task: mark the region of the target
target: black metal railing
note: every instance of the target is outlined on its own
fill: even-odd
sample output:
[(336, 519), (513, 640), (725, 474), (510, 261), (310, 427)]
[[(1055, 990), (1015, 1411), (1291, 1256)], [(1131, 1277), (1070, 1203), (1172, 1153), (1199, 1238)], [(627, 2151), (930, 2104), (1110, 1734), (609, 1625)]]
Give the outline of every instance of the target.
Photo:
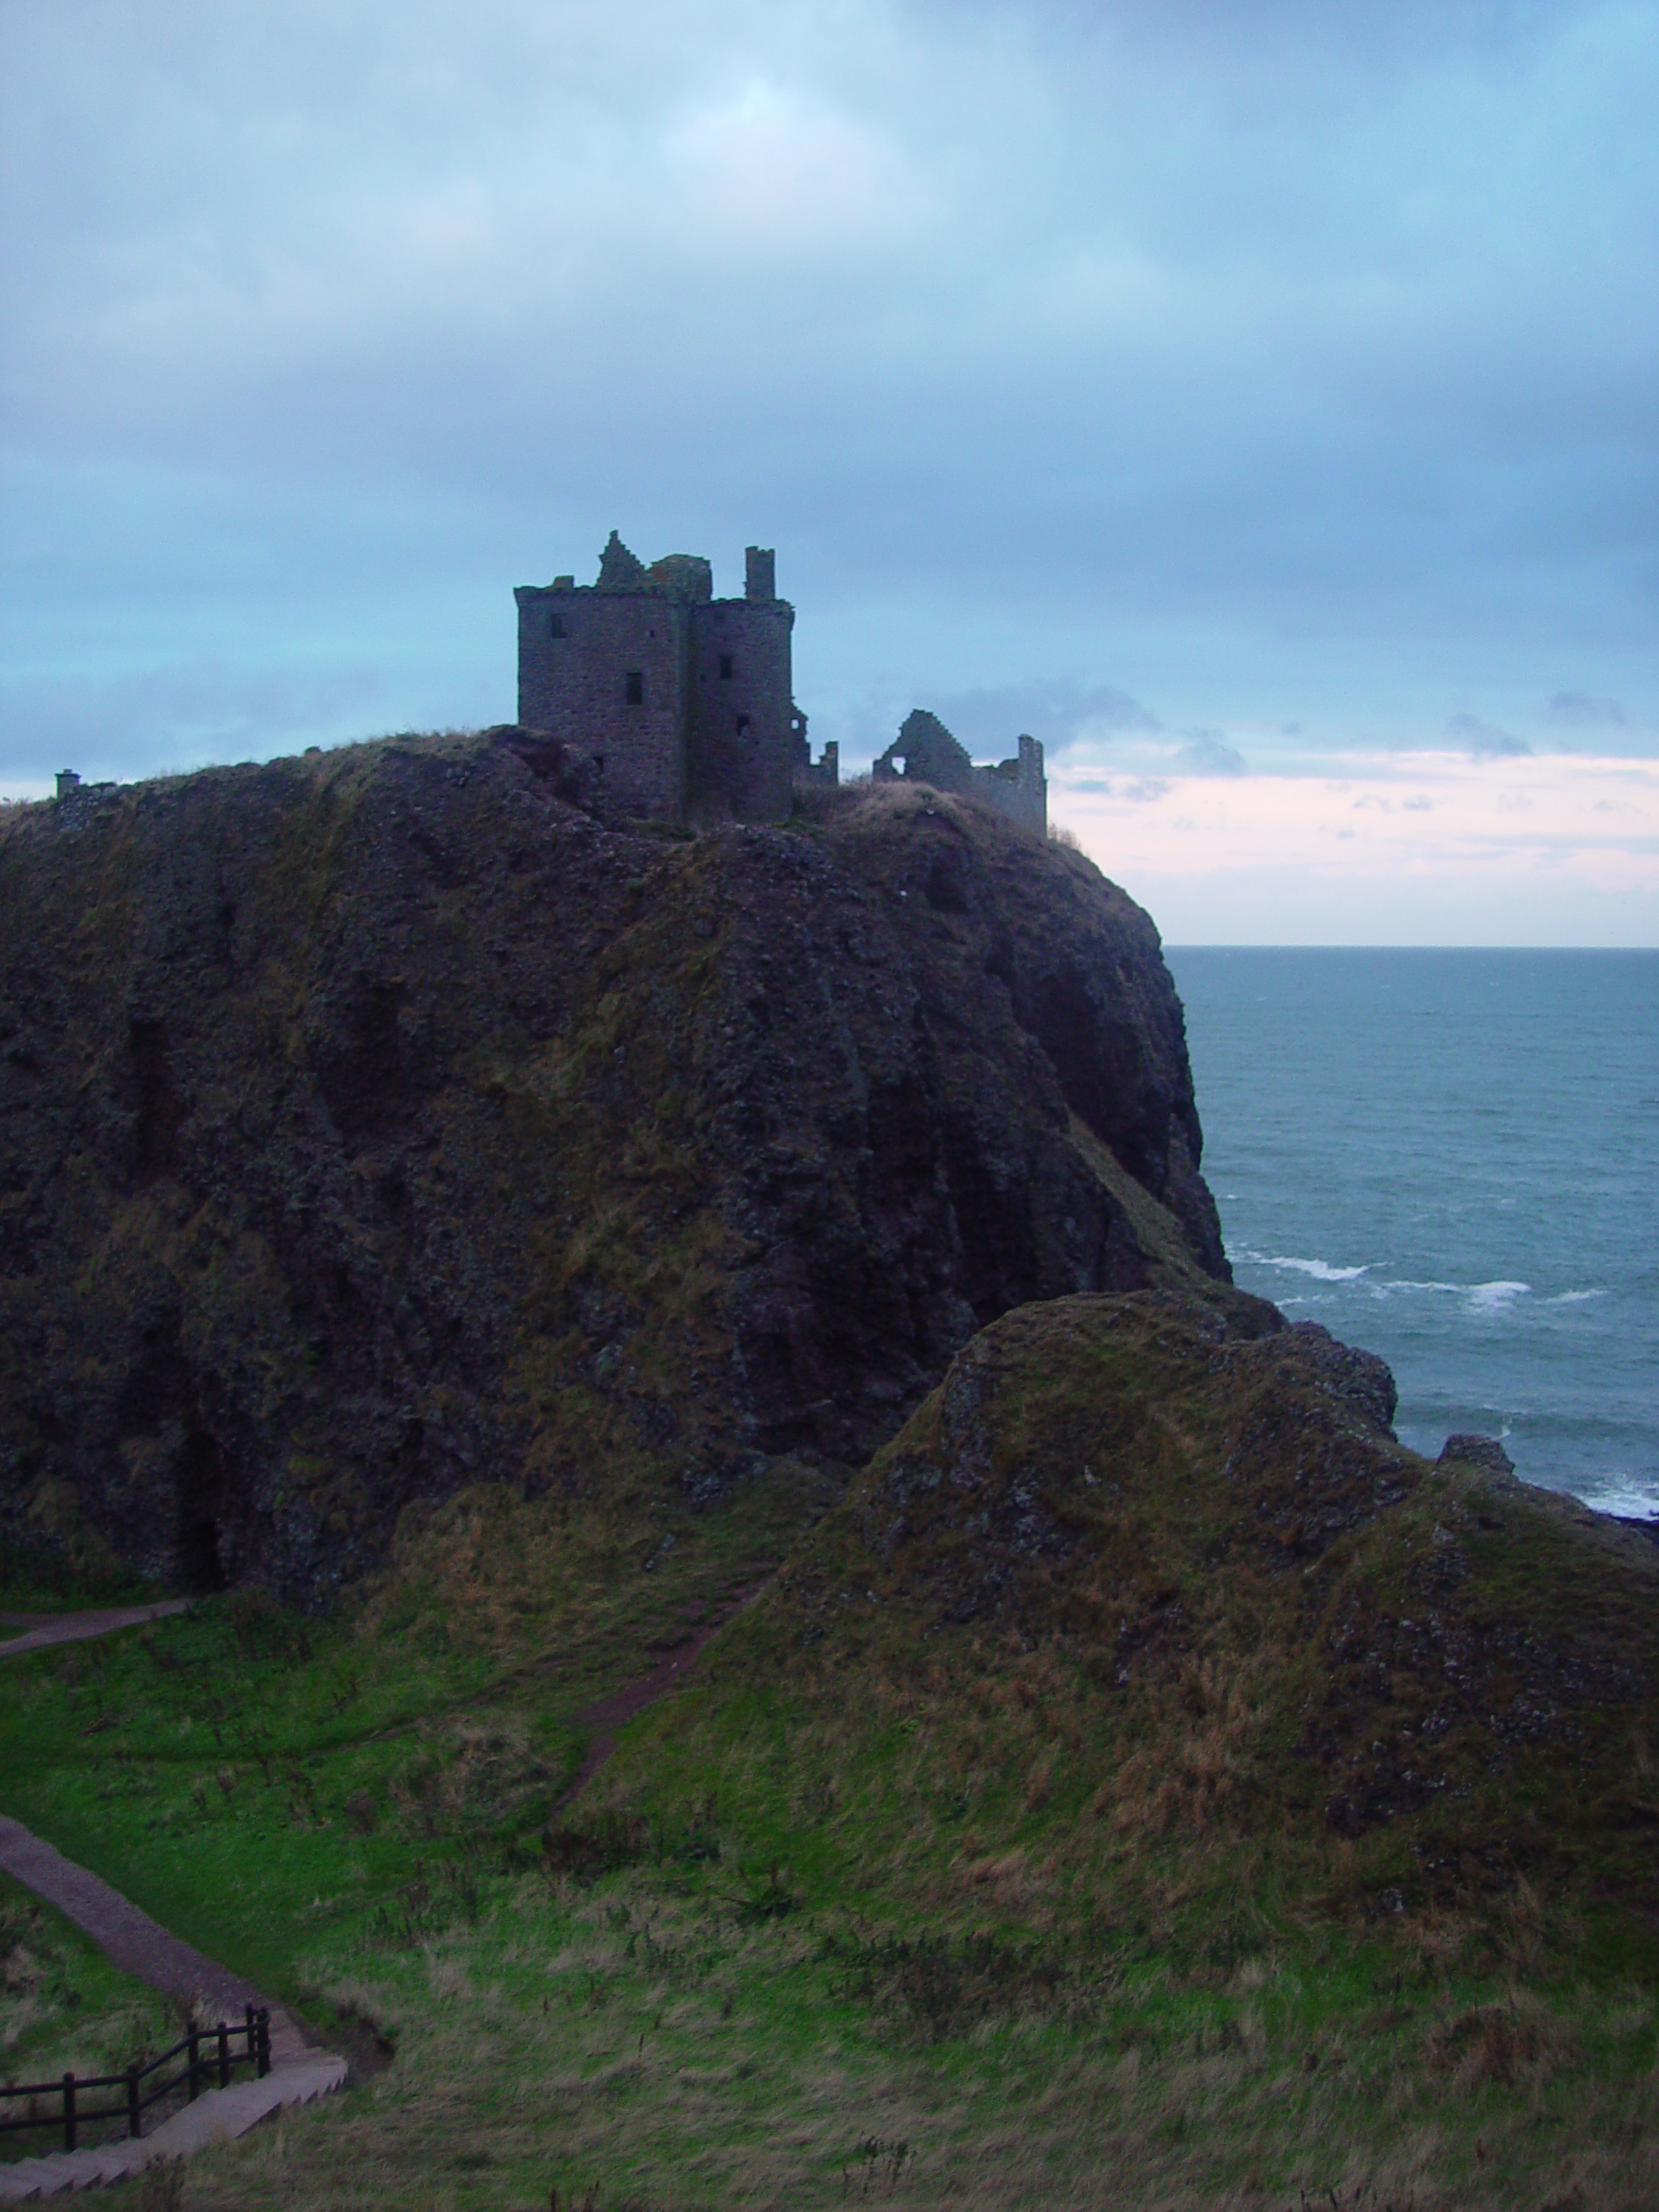
[[(229, 2088), (235, 2067), (251, 2064), (257, 2078), (271, 2070), (269, 2011), (249, 2005), (242, 2024), (191, 2028), (179, 2043), (143, 2065), (135, 2063), (120, 2074), (78, 2077), (71, 2071), (50, 2084), (0, 2085), (0, 2135), (44, 2128), (61, 2129), (65, 2151), (75, 2151), (81, 2126), (105, 2120), (124, 2120), (129, 2138), (142, 2138), (144, 2113), (182, 2086), (192, 2101), (207, 2088)], [(85, 2095), (119, 2089), (121, 2101), (99, 2105), (83, 2102)], [(25, 2117), (6, 2117), (7, 2101), (28, 2101)], [(56, 2110), (41, 2109), (48, 2101), (56, 2101)], [(181, 2058), (184, 2063), (170, 2075), (166, 2070)]]

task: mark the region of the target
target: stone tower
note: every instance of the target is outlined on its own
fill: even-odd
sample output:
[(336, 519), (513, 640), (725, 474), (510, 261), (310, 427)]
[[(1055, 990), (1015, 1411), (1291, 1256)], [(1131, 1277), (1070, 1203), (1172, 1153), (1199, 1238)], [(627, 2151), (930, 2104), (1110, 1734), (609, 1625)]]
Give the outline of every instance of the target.
[(671, 821), (773, 821), (788, 816), (797, 773), (810, 767), (804, 720), (792, 704), (791, 606), (776, 596), (772, 551), (747, 549), (744, 598), (715, 599), (710, 563), (701, 556), (674, 554), (645, 566), (611, 532), (593, 586), (578, 587), (570, 575), (514, 592), (518, 611), (518, 721), (523, 727), (563, 739), (595, 758), (607, 800), (620, 812)]

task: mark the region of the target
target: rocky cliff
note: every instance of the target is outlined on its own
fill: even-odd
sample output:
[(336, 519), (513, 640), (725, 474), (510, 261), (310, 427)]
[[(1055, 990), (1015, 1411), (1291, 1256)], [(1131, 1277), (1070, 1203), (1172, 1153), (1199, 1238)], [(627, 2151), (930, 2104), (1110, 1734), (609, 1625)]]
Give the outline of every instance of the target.
[(1180, 1013), (1149, 919), (1082, 857), (925, 789), (826, 795), (791, 826), (682, 838), (597, 820), (556, 756), (507, 734), (393, 741), (15, 808), (0, 828), (0, 1532), (96, 1552), (200, 1589), (256, 1573), (311, 1603), (382, 1558), (402, 1507), (483, 1478), (660, 1510), (698, 1508), (784, 1452), (858, 1461), (893, 1431), (976, 1329), (1026, 1300), (1162, 1286), (1199, 1296), (1235, 1334), (1258, 1334), (1278, 1317), (1230, 1287), (1201, 1154)]

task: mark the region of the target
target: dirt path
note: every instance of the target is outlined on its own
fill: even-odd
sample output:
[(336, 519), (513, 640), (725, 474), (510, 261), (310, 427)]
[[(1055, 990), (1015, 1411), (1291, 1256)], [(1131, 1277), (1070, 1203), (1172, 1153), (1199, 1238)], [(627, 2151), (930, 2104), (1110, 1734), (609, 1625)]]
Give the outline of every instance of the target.
[[(98, 1942), (116, 1966), (195, 2008), (199, 2018), (236, 2019), (246, 2005), (268, 2003), (252, 1986), (161, 1927), (91, 1871), (65, 1858), (19, 1822), (0, 1814), (0, 1867), (57, 1908)], [(138, 1608), (105, 1609), (41, 1617), (0, 1612), (0, 1626), (30, 1621), (30, 1632), (0, 1644), (0, 1658), (54, 1644), (102, 1636), (185, 1611), (191, 1601), (180, 1599)], [(280, 2008), (272, 2007), (273, 2045)], [(288, 2022), (302, 2047), (305, 2040), (296, 2024)]]
[(117, 1967), (193, 2007), (199, 2020), (240, 2019), (245, 2005), (267, 2002), (252, 1986), (161, 1927), (93, 1872), (67, 1859), (16, 1821), (0, 1815), (0, 1867), (66, 1915), (97, 1942)]
[(296, 2019), (245, 1981), (161, 1927), (91, 1871), (67, 1859), (16, 1821), (0, 1815), (0, 1866), (61, 1911), (96, 1941), (116, 1965), (181, 2001), (198, 2021), (235, 2023), (248, 2005), (268, 2007), (272, 2069), (267, 2075), (208, 2092), (139, 2140), (124, 2139), (92, 2151), (55, 2152), (0, 2165), (0, 2203), (118, 2182), (160, 2160), (186, 2157), (213, 2141), (235, 2139), (281, 2107), (312, 2101), (344, 2086), (347, 2070), (346, 2059), (316, 2047)]
[[(282, 2105), (308, 2101), (343, 2086), (346, 2061), (318, 2048), (296, 2018), (249, 1983), (165, 1929), (89, 1869), (71, 1861), (16, 1820), (0, 1815), (0, 1867), (61, 1912), (98, 1942), (116, 1966), (181, 2001), (200, 2022), (238, 2021), (249, 2004), (269, 2009), (272, 2067), (269, 2076), (206, 2094), (144, 2138), (86, 2152), (57, 2153), (0, 2165), (0, 2202), (109, 2183), (163, 2158), (187, 2155), (207, 2142), (238, 2135)], [(31, 1633), (0, 1644), (0, 1656), (108, 1633), (185, 1611), (189, 1601), (179, 1600), (147, 1607), (25, 1618), (34, 1623)], [(0, 1625), (15, 1625), (20, 1616), (0, 1614)]]
[(129, 1626), (139, 1625), (188, 1611), (191, 1600), (181, 1599), (139, 1607), (96, 1610), (46, 1615), (0, 1611), (0, 1628), (21, 1628), (27, 1631), (0, 1643), (0, 1659), (60, 1643), (103, 1636)]
[(771, 1577), (740, 1592), (695, 1625), (688, 1626), (683, 1638), (675, 1641), (671, 1654), (649, 1673), (575, 1714), (576, 1725), (594, 1732), (575, 1777), (558, 1802), (562, 1808), (574, 1801), (616, 1748), (618, 1731), (680, 1683), (715, 1633), (760, 1594)]
[[(0, 2202), (118, 2181), (161, 2157), (185, 2155), (206, 2141), (240, 2133), (283, 2102), (308, 2101), (344, 2084), (346, 2062), (315, 2048), (297, 2020), (245, 1981), (160, 1926), (96, 1874), (66, 1858), (15, 1820), (0, 1815), (0, 1866), (92, 1936), (117, 1966), (182, 2001), (201, 2019), (236, 2018), (248, 2004), (269, 2005), (273, 2069), (268, 2079), (207, 2095), (147, 2139), (89, 2153), (58, 2154), (0, 2167)], [(614, 1751), (620, 1730), (683, 1680), (714, 1634), (768, 1586), (762, 1580), (686, 1625), (654, 1669), (576, 1714), (577, 1724), (594, 1732), (579, 1771), (560, 1802), (569, 1805)], [(105, 1634), (188, 1610), (188, 1600), (149, 1606), (43, 1617), (0, 1613), (0, 1627), (24, 1625), (28, 1632), (0, 1644), (0, 1657)]]

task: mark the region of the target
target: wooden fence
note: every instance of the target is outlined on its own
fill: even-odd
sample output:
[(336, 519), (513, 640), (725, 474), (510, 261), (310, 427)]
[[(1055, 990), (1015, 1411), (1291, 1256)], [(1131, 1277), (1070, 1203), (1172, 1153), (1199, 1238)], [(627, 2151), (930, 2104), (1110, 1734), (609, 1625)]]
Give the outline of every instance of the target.
[[(8, 2101), (27, 2101), (25, 2117), (0, 2116), (0, 2134), (31, 2129), (61, 2128), (64, 2150), (75, 2151), (81, 2125), (111, 2119), (125, 2120), (130, 2139), (141, 2138), (144, 2113), (182, 2085), (192, 2101), (207, 2088), (229, 2088), (235, 2066), (251, 2065), (257, 2078), (270, 2071), (269, 2012), (249, 2005), (242, 2024), (191, 2029), (180, 2042), (144, 2065), (132, 2064), (122, 2074), (89, 2077), (67, 2073), (54, 2083), (0, 2087), (0, 2114), (9, 2113)], [(110, 2089), (122, 2092), (119, 2102), (83, 2103), (83, 2097)], [(184, 2063), (170, 2075), (166, 2070), (181, 2058)], [(48, 2101), (56, 2101), (55, 2110), (41, 2109)]]

